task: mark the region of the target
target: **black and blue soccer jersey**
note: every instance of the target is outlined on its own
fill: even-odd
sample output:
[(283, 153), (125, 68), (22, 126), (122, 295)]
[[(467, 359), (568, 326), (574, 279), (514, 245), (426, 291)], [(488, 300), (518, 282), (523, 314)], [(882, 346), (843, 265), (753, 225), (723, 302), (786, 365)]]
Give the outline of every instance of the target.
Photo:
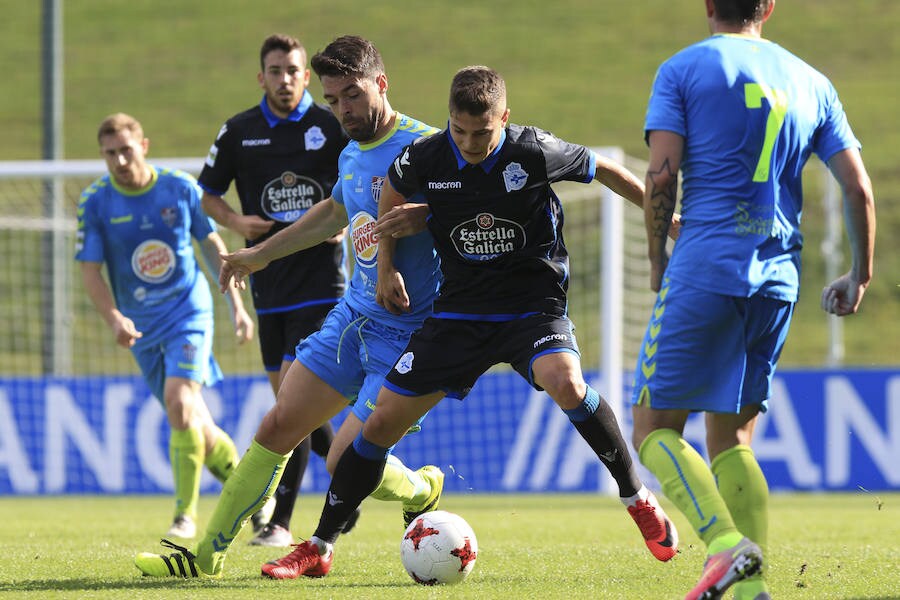
[[(260, 104), (229, 119), (221, 129), (211, 148), (198, 181), (203, 191), (222, 197), (234, 180), (244, 215), (256, 215), (275, 222), (268, 234), (257, 240), (247, 242), (248, 246), (268, 238), (297, 220), (314, 204), (328, 197), (337, 177), (338, 157), (348, 141), (339, 123), (327, 108), (314, 103), (307, 91), (298, 107), (285, 119), (280, 119), (269, 110), (264, 97)], [(252, 275), (251, 285), (255, 308), (261, 314), (295, 309), (312, 303), (339, 298), (344, 291), (343, 248), (340, 244), (324, 243), (272, 262), (267, 268)]]
[(466, 163), (447, 130), (406, 147), (394, 161), (388, 174), (395, 189), (406, 197), (422, 192), (432, 212), (428, 224), (440, 257), (444, 280), (434, 307), (435, 317), (456, 319), (502, 321), (537, 313), (565, 315), (569, 271), (567, 252), (562, 235), (563, 213), (561, 204), (549, 184), (564, 180), (590, 183), (596, 167), (594, 154), (586, 147), (565, 142), (549, 133), (533, 127), (510, 125), (502, 134), (499, 145), (489, 157), (477, 165)]

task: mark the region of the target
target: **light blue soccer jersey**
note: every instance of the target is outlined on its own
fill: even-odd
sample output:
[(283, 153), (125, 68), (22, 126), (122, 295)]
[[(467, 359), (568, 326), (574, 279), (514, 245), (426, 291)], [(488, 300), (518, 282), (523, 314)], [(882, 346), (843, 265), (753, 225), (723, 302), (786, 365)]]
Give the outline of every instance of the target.
[(200, 200), (202, 193), (192, 176), (180, 171), (152, 167), (153, 179), (147, 188), (134, 192), (119, 187), (109, 175), (99, 178), (83, 191), (79, 202), (76, 259), (80, 261), (106, 263), (111, 288), (118, 309), (145, 335), (136, 342), (140, 345), (149, 345), (167, 332), (166, 324), (181, 324), (195, 320), (205, 329), (210, 325), (212, 298), (206, 277), (201, 273), (193, 251), (191, 238), (204, 241), (216, 228), (202, 210)]
[(682, 230), (666, 272), (668, 277), (711, 292), (744, 297), (756, 294), (793, 302), (798, 294), (802, 236), (799, 229), (802, 209), (801, 170), (813, 151), (825, 162), (841, 150), (858, 146), (836, 92), (827, 78), (784, 49), (766, 40), (735, 34), (717, 34), (683, 50), (661, 65), (654, 82), (644, 129), (672, 131), (686, 138), (683, 159)]
[[(431, 314), (433, 302), (437, 295), (440, 281), (440, 265), (431, 236), (427, 231), (398, 240), (393, 263), (403, 276), (410, 303), (411, 312), (400, 315), (393, 314), (375, 302), (377, 274), (377, 241), (374, 235), (374, 228), (378, 213), (378, 201), (388, 167), (403, 148), (418, 138), (436, 133), (437, 129), (404, 115), (398, 113), (394, 129), (384, 138), (374, 143), (364, 145), (352, 140), (341, 154), (339, 160), (339, 178), (332, 192), (332, 197), (345, 206), (350, 225), (350, 241), (355, 259), (354, 271), (345, 298), (349, 305), (361, 314), (386, 325), (403, 330), (416, 330), (425, 318)], [(417, 202), (415, 196), (409, 201)]]

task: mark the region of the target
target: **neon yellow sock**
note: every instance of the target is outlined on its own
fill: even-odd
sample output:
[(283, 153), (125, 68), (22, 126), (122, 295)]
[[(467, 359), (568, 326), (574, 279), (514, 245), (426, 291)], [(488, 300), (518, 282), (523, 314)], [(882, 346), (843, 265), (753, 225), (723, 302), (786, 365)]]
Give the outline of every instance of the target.
[[(741, 533), (755, 542), (762, 548), (765, 558), (768, 539), (768, 506), (769, 492), (765, 477), (750, 447), (745, 445), (738, 445), (721, 453), (712, 461), (711, 469), (716, 478), (720, 494), (728, 507), (736, 526)], [(763, 572), (735, 585), (734, 590), (734, 598), (754, 598), (759, 594), (767, 590)]]
[(658, 429), (646, 437), (639, 450), (640, 460), (657, 478), (665, 494), (685, 516), (697, 534), (706, 545), (710, 555), (737, 544), (742, 537), (736, 528), (726, 505), (718, 492), (714, 478), (702, 456), (673, 429)]
[(383, 501), (398, 501), (412, 505), (425, 502), (431, 492), (431, 485), (422, 475), (408, 468), (398, 458), (391, 454), (387, 460), (382, 479), (377, 488), (372, 492), (371, 497)]
[(767, 545), (768, 529), (768, 505), (769, 491), (765, 477), (750, 447), (745, 445), (738, 445), (721, 453), (712, 461), (711, 469), (717, 481), (719, 492), (726, 504), (738, 530), (757, 544), (765, 551)]
[(197, 547), (197, 563), (201, 570), (208, 574), (221, 573), (228, 548), (252, 514), (259, 510), (275, 491), (290, 455), (281, 455), (267, 449), (254, 440), (248, 450), (224, 485), (219, 499), (206, 530)]
[(206, 468), (215, 476), (218, 481), (224, 483), (234, 470), (239, 460), (239, 456), (232, 438), (220, 428), (216, 427), (217, 433), (216, 441), (211, 451), (206, 455), (205, 464)]
[(191, 427), (184, 430), (172, 430), (169, 442), (169, 455), (174, 481), (174, 486), (176, 503), (175, 516), (185, 515), (196, 519), (201, 472), (204, 456), (204, 441), (202, 427)]

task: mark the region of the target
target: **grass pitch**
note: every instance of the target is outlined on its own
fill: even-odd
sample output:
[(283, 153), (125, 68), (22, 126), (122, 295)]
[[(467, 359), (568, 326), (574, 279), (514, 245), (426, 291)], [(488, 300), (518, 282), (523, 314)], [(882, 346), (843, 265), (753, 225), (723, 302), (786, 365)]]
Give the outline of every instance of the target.
[[(248, 547), (249, 531), (244, 530), (230, 551), (223, 580), (213, 582), (142, 578), (132, 564), (136, 552), (160, 550), (158, 540), (170, 517), (171, 499), (164, 496), (0, 498), (0, 512), (5, 518), (0, 533), (0, 596), (14, 598), (242, 599), (247, 598), (371, 598), (381, 600), (420, 598), (660, 599), (681, 598), (700, 576), (705, 550), (680, 514), (673, 514), (682, 538), (680, 554), (669, 563), (659, 563), (647, 552), (634, 524), (616, 499), (588, 495), (447, 495), (441, 507), (462, 514), (476, 530), (480, 552), (474, 572), (462, 586), (428, 588), (415, 585), (404, 572), (398, 556), (402, 525), (399, 507), (367, 499), (357, 528), (338, 542), (334, 569), (327, 578), (276, 582), (259, 577), (259, 564), (285, 554), (283, 549)], [(797, 494), (773, 496), (771, 503), (770, 548), (767, 556), (774, 599), (900, 599), (900, 494), (853, 494)], [(320, 494), (301, 496), (292, 522), (295, 535), (310, 535), (322, 504)], [(215, 495), (201, 498), (201, 526), (212, 511)]]

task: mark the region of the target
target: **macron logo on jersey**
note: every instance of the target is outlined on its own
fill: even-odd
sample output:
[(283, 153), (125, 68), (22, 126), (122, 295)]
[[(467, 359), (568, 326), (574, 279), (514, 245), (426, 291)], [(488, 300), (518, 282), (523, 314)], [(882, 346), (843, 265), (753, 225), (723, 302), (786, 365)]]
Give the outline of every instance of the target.
[(271, 139), (267, 138), (260, 139), (246, 139), (242, 140), (242, 147), (251, 147), (264, 146), (271, 145)]
[(463, 184), (459, 181), (450, 181), (438, 182), (428, 181), (427, 188), (431, 190), (461, 189)]

